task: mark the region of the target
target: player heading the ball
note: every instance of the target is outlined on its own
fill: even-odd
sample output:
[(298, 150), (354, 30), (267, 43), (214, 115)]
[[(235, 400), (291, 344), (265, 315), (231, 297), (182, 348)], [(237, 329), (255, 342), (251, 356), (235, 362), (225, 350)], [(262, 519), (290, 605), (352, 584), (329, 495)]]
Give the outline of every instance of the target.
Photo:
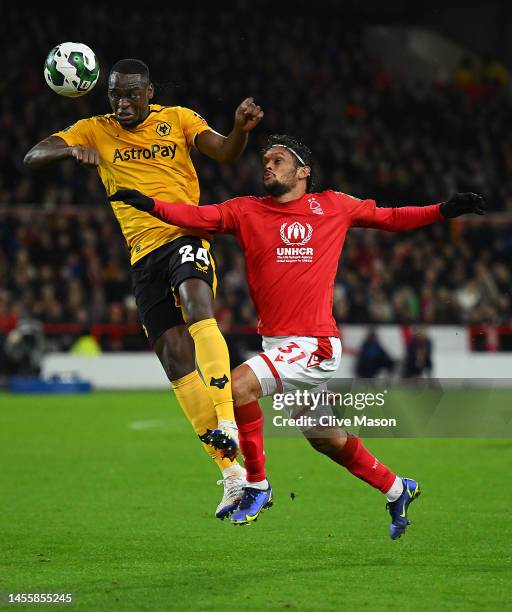
[[(214, 317), (214, 294), (217, 283), (214, 261), (210, 251), (210, 233), (201, 230), (195, 231), (171, 225), (118, 201), (112, 201), (111, 205), (131, 252), (131, 274), (139, 314), (150, 343), (158, 356), (180, 404), (194, 429), (222, 472), (225, 493), (216, 513), (227, 511), (240, 499), (232, 496), (233, 485), (244, 482), (245, 472), (233, 459), (238, 451), (238, 433), (234, 417), (229, 356), (227, 346)], [(28, 152), (24, 161), (29, 167), (40, 168), (61, 160), (73, 159), (83, 166), (96, 169), (108, 195), (112, 195), (120, 185), (151, 190), (152, 194), (165, 200), (181, 199), (197, 205), (199, 198), (199, 184), (190, 153), (192, 149), (222, 163), (231, 162), (240, 156), (246, 145), (249, 133), (261, 122), (264, 113), (252, 98), (247, 98), (235, 109), (231, 132), (226, 137), (212, 129), (201, 115), (186, 107), (154, 104), (155, 88), (151, 80), (148, 66), (140, 59), (123, 59), (113, 64), (108, 77), (108, 97), (111, 113), (83, 119), (41, 141)], [(196, 360), (203, 377), (196, 369)]]

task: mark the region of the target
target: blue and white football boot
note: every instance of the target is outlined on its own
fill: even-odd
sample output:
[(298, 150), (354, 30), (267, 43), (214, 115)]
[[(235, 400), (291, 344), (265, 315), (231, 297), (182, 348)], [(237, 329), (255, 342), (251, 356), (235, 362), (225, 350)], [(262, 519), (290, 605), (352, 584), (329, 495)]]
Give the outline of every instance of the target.
[(221, 483), (224, 487), (224, 491), (223, 496), (216, 510), (215, 516), (219, 519), (223, 520), (231, 514), (237, 507), (242, 499), (244, 486), (247, 486), (246, 475), (245, 471), (240, 465), (238, 470), (233, 474), (232, 474), (216, 482), (219, 486)]
[(242, 498), (238, 506), (230, 518), (232, 524), (237, 525), (247, 525), (256, 521), (260, 513), (266, 508), (270, 508), (273, 504), (272, 488), (269, 483), (268, 489), (263, 490), (251, 487), (249, 482), (249, 486), (244, 486)]
[(410, 505), (421, 493), (419, 483), (411, 479), (405, 478), (401, 478), (404, 487), (402, 493), (396, 501), (387, 503), (386, 507), (389, 511), (391, 517), (391, 521), (389, 531), (391, 539), (395, 540), (401, 537), (410, 523), (408, 519), (408, 509)]

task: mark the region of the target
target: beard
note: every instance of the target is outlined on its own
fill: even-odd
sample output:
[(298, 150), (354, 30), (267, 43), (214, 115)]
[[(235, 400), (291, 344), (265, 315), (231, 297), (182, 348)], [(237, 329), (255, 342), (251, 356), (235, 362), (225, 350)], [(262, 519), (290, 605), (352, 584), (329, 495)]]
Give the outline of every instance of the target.
[(284, 183), (275, 180), (263, 186), (265, 190), (270, 196), (277, 197), (287, 194), (291, 189), (291, 185)]

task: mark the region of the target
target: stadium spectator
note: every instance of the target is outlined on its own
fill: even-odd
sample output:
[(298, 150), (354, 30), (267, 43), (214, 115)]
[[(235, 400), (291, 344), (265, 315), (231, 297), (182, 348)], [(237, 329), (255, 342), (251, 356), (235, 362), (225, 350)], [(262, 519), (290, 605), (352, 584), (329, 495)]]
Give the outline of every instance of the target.
[(416, 378), (424, 376), (430, 377), (432, 370), (432, 343), (423, 328), (419, 327), (413, 331), (412, 336), (407, 344), (406, 350), (406, 354), (404, 362), (404, 370), (403, 374), (404, 378)]
[(374, 329), (370, 328), (359, 350), (356, 366), (356, 375), (360, 378), (373, 378), (379, 375), (382, 371), (386, 371), (391, 374), (394, 368), (394, 362), (382, 345)]

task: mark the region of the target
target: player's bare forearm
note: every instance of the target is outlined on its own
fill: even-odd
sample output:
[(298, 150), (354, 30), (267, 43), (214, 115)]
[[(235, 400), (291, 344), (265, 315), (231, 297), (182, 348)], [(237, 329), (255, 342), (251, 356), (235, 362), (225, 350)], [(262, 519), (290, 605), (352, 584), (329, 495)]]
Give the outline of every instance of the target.
[(24, 157), (24, 164), (32, 168), (41, 168), (62, 160), (74, 158), (80, 164), (84, 166), (93, 168), (99, 165), (100, 161), (99, 153), (96, 149), (79, 145), (70, 146), (61, 138), (57, 136), (50, 136), (33, 147)]
[(221, 148), (224, 163), (225, 162), (232, 162), (239, 158), (245, 149), (248, 141), (248, 133), (235, 126), (230, 133), (225, 139)]
[(46, 166), (61, 160), (70, 158), (72, 156), (71, 149), (64, 140), (56, 136), (51, 136), (37, 144), (24, 156), (24, 164), (32, 168), (38, 168)]
[(246, 98), (239, 106), (236, 110), (233, 128), (229, 135), (226, 137), (212, 130), (207, 130), (203, 132), (196, 137), (196, 146), (201, 152), (218, 161), (225, 163), (235, 161), (241, 154), (246, 146), (248, 138), (248, 133), (256, 127), (264, 116), (262, 109), (255, 103), (253, 98)]
[(227, 137), (210, 130), (203, 132), (196, 137), (196, 147), (202, 153), (213, 159), (222, 163), (227, 163), (235, 161), (241, 154), (245, 148), (247, 143), (248, 137), (247, 133), (238, 128), (234, 128)]

